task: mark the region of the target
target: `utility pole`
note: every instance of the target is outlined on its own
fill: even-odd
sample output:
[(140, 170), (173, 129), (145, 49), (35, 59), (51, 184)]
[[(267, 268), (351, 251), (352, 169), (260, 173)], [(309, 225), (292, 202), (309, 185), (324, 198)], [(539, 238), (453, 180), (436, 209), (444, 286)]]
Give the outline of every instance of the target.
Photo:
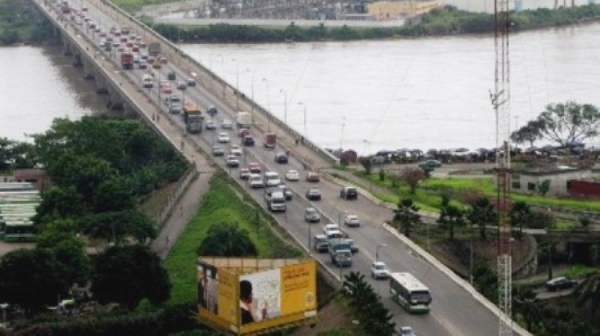
[(494, 16), (495, 20), (495, 86), (491, 99), (496, 117), (496, 173), (497, 191), (498, 231), (497, 269), (498, 279), (498, 306), (501, 312), (499, 316), (499, 336), (511, 336), (513, 331), (512, 324), (512, 261), (510, 244), (511, 232), (511, 225), (509, 216), (510, 206), (510, 177), (511, 173), (510, 150), (510, 77), (509, 44), (510, 21), (509, 0), (495, 0)]

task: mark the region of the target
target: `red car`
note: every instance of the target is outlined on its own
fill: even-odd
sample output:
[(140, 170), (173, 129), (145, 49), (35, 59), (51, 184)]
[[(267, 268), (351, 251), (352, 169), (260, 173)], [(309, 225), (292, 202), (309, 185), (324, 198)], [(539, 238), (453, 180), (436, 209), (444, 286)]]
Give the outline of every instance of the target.
[(171, 94), (173, 92), (170, 83), (161, 83), (160, 86), (161, 92), (167, 94)]
[(320, 181), (320, 177), (318, 173), (314, 172), (308, 172), (306, 176), (306, 181), (309, 182), (318, 182)]
[(249, 163), (248, 167), (251, 173), (256, 174), (261, 174), (262, 170), (259, 164), (255, 162), (250, 162), (252, 163)]
[(177, 83), (177, 89), (181, 90), (185, 90), (187, 88), (187, 84), (185, 82), (181, 81)]

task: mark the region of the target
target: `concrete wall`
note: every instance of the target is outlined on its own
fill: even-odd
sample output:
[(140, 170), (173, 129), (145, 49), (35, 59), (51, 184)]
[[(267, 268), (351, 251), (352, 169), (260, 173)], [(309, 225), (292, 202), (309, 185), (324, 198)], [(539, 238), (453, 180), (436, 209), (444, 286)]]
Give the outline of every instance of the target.
[(541, 183), (546, 180), (550, 180), (550, 188), (546, 196), (568, 196), (567, 185), (567, 180), (589, 178), (592, 174), (590, 170), (578, 170), (576, 171), (572, 171), (543, 174), (531, 174), (520, 172), (516, 172), (512, 174), (511, 183), (511, 190), (517, 192), (529, 194), (533, 194), (537, 192), (537, 187), (538, 183)]

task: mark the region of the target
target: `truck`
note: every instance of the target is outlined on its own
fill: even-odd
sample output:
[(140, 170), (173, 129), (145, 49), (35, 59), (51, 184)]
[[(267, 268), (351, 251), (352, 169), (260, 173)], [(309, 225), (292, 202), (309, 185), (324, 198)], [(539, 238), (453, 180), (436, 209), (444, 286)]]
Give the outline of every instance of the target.
[(130, 34), (131, 28), (127, 26), (123, 26), (121, 29), (121, 34), (126, 35)]
[(250, 128), (252, 124), (252, 117), (251, 113), (242, 111), (238, 111), (240, 112), (237, 112), (236, 123), (239, 128)]
[(265, 194), (265, 201), (269, 210), (274, 212), (279, 211), (286, 212), (286, 201), (285, 196), (283, 191), (277, 189), (275, 190), (268, 190)]
[(132, 53), (128, 52), (124, 52), (122, 53), (121, 54), (121, 62), (122, 68), (126, 70), (129, 69), (133, 69), (133, 60), (134, 58)]
[(264, 137), (263, 144), (265, 148), (275, 148), (276, 144), (276, 134), (274, 133), (266, 133)]
[(352, 266), (353, 261), (352, 258), (353, 257), (352, 250), (352, 245), (344, 239), (333, 238), (335, 239), (330, 239), (328, 249), (331, 259), (332, 263), (339, 267)]
[(156, 42), (155, 42), (148, 44), (148, 53), (149, 55), (154, 57), (158, 56), (161, 52), (161, 47), (160, 43)]
[(186, 102), (183, 108), (183, 115), (184, 121), (186, 125), (186, 130), (190, 133), (199, 133), (202, 131), (204, 118), (200, 109), (196, 104), (191, 102)]
[(61, 4), (61, 9), (62, 13), (67, 14), (69, 14), (71, 11), (71, 9), (68, 2), (67, 1), (63, 1)]

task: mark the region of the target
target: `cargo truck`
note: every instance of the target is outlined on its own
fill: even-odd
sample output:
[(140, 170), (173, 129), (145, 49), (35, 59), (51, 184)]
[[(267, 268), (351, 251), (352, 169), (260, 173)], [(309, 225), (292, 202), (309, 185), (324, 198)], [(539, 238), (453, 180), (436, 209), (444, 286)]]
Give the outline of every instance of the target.
[(352, 258), (352, 245), (344, 239), (333, 238), (335, 239), (330, 239), (328, 248), (332, 263), (339, 267), (352, 266), (353, 261)]
[(190, 133), (200, 133), (202, 130), (204, 118), (200, 109), (196, 104), (191, 102), (187, 102), (184, 106), (183, 111), (183, 115), (184, 121), (186, 125), (186, 130)]
[(250, 128), (252, 124), (252, 117), (251, 113), (247, 112), (239, 111), (241, 112), (237, 112), (236, 123), (239, 128)]
[(265, 133), (263, 144), (265, 148), (275, 148), (276, 144), (276, 134), (274, 133), (267, 133), (266, 135)]
[(148, 46), (148, 54), (154, 57), (158, 56), (161, 52), (161, 47), (160, 43), (156, 42), (152, 43), (151, 42)]
[(132, 53), (128, 52), (124, 52), (122, 53), (121, 54), (121, 62), (122, 68), (126, 70), (131, 69), (133, 69), (133, 60), (134, 58)]

